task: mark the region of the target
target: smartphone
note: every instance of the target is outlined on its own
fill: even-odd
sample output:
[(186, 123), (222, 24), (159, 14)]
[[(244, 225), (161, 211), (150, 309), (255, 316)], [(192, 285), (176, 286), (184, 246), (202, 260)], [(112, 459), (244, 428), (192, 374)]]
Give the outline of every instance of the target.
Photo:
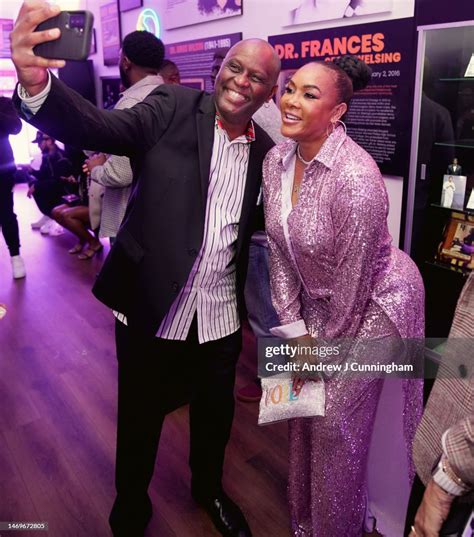
[(93, 27), (93, 14), (89, 11), (63, 11), (58, 15), (49, 19), (37, 26), (36, 31), (42, 31), (57, 28), (61, 29), (61, 35), (59, 39), (52, 41), (42, 43), (34, 47), (34, 51), (35, 55), (50, 59), (76, 60), (79, 61), (87, 59), (90, 51)]

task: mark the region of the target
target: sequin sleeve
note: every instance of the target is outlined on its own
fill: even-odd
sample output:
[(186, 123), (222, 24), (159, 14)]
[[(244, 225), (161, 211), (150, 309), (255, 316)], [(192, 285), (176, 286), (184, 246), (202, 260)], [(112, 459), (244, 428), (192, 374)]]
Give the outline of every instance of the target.
[(387, 194), (380, 174), (375, 165), (367, 166), (365, 171), (352, 171), (340, 177), (341, 185), (336, 194), (332, 209), (332, 215), (334, 227), (334, 252), (336, 260), (336, 268), (332, 282), (332, 289), (329, 318), (325, 328), (325, 336), (329, 338), (350, 337), (355, 335), (370, 298), (374, 276), (376, 272), (381, 244), (385, 237), (386, 223), (388, 208)]
[(282, 337), (296, 337), (307, 333), (306, 326), (300, 312), (301, 306), (300, 300), (301, 282), (292, 265), (289, 257), (289, 253), (284, 242), (284, 234), (275, 232), (274, 226), (280, 219), (280, 200), (279, 177), (273, 172), (276, 168), (272, 162), (273, 151), (271, 151), (264, 162), (263, 169), (263, 192), (269, 257), (269, 264), (270, 282), (272, 302), (281, 324), (288, 325), (290, 331), (296, 329), (296, 332), (292, 331), (291, 334), (286, 334), (283, 325), (277, 333), (272, 329), (273, 334)]

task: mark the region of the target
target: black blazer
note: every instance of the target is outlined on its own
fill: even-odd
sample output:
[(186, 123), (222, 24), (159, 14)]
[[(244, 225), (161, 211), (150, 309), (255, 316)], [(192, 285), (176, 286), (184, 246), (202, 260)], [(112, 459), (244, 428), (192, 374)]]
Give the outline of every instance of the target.
[[(215, 123), (215, 107), (213, 95), (179, 86), (161, 85), (142, 102), (130, 109), (106, 111), (98, 109), (52, 76), (52, 89), (46, 101), (30, 122), (57, 139), (74, 146), (130, 157), (135, 180), (131, 197), (121, 229), (93, 289), (95, 296), (106, 305), (126, 315), (129, 326), (153, 335), (187, 279), (202, 243)], [(262, 162), (267, 152), (274, 144), (268, 135), (256, 124), (256, 140), (251, 145), (248, 170), (236, 248), (237, 282), (237, 296), (240, 314), (244, 313), (243, 291), (248, 263), (248, 248), (256, 217), (256, 205), (261, 182)], [(20, 108), (18, 97), (15, 104)]]

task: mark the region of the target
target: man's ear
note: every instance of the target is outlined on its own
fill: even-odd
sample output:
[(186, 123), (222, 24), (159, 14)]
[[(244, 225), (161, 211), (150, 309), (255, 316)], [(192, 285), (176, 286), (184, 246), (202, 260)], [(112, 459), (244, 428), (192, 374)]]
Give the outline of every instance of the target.
[(132, 63), (127, 56), (123, 55), (123, 66), (125, 70), (129, 70), (132, 64)]
[(275, 85), (272, 89), (270, 94), (268, 98), (267, 98), (265, 102), (268, 103), (274, 96), (275, 95), (278, 88), (278, 85)]

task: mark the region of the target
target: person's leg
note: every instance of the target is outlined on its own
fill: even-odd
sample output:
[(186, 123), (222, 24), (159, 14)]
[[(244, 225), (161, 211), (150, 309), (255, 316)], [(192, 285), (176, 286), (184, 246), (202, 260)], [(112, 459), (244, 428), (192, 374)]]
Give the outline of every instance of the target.
[(62, 186), (55, 181), (39, 181), (35, 183), (35, 190), (33, 194), (33, 197), (40, 211), (49, 218), (51, 218), (51, 213), (54, 208), (62, 204), (62, 195), (64, 195), (64, 190)]
[(75, 207), (69, 207), (61, 213), (61, 225), (70, 231), (78, 237), (81, 245), (88, 243), (88, 247), (83, 254), (79, 254), (81, 259), (90, 259), (102, 248), (102, 244), (90, 230), (89, 212), (87, 207), (83, 206), (77, 206)]
[(227, 536), (251, 537), (251, 532), (245, 517), (240, 509), (226, 494), (222, 486), (222, 480), (225, 451), (230, 435), (234, 413), (234, 398), (235, 370), (242, 343), (240, 328), (235, 333), (216, 341), (194, 346), (193, 359), (194, 391), (190, 406), (190, 465), (192, 473), (191, 493), (193, 497), (206, 511), (220, 533)]
[(0, 225), (11, 257), (18, 256), (20, 251), (19, 229), (16, 215), (14, 212), (14, 201), (13, 194), (14, 180), (12, 176), (0, 176)]
[[(177, 364), (185, 353), (181, 350), (187, 345), (183, 342), (168, 341), (151, 336), (143, 336), (117, 321), (116, 326), (116, 339), (118, 366), (118, 419), (116, 465), (116, 488), (117, 494), (109, 520), (112, 529), (115, 536), (141, 537), (152, 513), (152, 507), (147, 491), (153, 475), (156, 456), (162, 425), (166, 414), (181, 405), (185, 399), (183, 395), (189, 382), (187, 375), (188, 367), (179, 368)], [(171, 381), (177, 378), (178, 369), (181, 375), (178, 379), (178, 386)]]
[(194, 356), (195, 364), (195, 385), (198, 389), (193, 395), (190, 406), (190, 430), (191, 434), (190, 465), (192, 472), (192, 488), (196, 493), (213, 494), (220, 490), (222, 475), (225, 449), (230, 436), (235, 404), (234, 399), (235, 370), (241, 347), (241, 329), (233, 334), (221, 339), (196, 346), (197, 351)]
[(20, 255), (20, 244), (18, 223), (16, 215), (14, 212), (14, 200), (13, 195), (14, 179), (12, 175), (0, 176), (0, 226), (11, 256), (12, 271), (14, 279), (20, 279), (26, 277), (26, 271), (24, 262)]

